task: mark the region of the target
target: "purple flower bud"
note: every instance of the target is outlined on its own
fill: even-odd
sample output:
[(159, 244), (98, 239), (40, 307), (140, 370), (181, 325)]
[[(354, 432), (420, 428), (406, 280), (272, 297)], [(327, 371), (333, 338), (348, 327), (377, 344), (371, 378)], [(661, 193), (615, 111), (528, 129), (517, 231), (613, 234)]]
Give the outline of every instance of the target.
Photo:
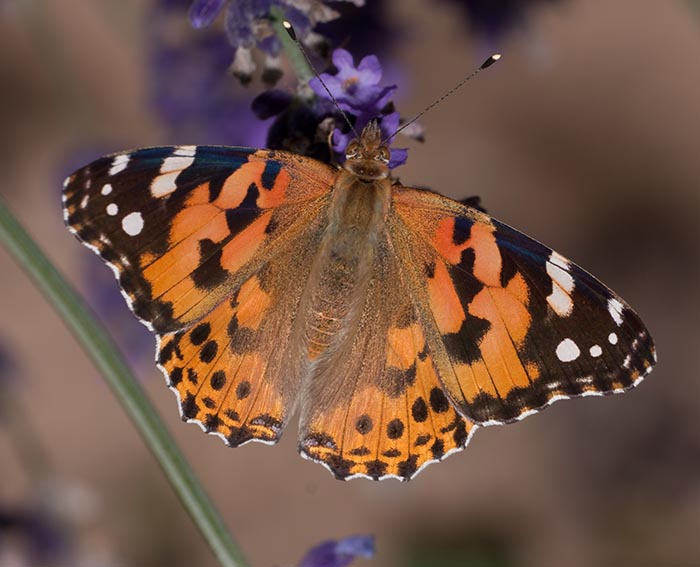
[(189, 13), (190, 22), (194, 28), (198, 29), (207, 27), (212, 24), (223, 8), (227, 1), (228, 0), (194, 0), (191, 6)]
[(375, 552), (374, 540), (373, 536), (352, 536), (338, 540), (329, 540), (320, 544), (309, 551), (299, 564), (298, 567), (345, 567), (354, 561), (357, 557), (372, 558)]

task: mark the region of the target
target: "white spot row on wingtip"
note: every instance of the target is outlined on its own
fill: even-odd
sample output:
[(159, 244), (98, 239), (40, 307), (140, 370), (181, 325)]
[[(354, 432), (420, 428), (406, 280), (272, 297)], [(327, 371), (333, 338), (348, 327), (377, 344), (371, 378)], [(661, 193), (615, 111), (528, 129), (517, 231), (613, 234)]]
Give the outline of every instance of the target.
[(546, 271), (552, 281), (552, 292), (547, 298), (547, 302), (557, 315), (564, 317), (570, 315), (573, 309), (573, 301), (570, 295), (574, 291), (575, 283), (573, 277), (569, 272), (569, 263), (563, 256), (553, 251), (546, 263)]
[(174, 155), (164, 159), (160, 169), (160, 175), (153, 180), (150, 189), (151, 195), (156, 198), (160, 198), (168, 195), (176, 190), (176, 180), (182, 171), (191, 166), (195, 159), (196, 146), (182, 146), (175, 149)]
[(130, 154), (120, 154), (115, 156), (113, 160), (109, 171), (109, 175), (113, 176), (122, 171), (126, 169), (130, 159)]

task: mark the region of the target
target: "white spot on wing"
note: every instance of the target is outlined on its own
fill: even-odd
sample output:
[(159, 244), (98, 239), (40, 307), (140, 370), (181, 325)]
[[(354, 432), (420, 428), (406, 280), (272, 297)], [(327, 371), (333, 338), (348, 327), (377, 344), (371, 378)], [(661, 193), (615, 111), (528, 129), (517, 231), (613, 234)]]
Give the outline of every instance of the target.
[(86, 208), (88, 203), (89, 197), (88, 195), (85, 195), (81, 201), (80, 206), (80, 208), (84, 209)]
[(124, 231), (130, 236), (134, 236), (138, 235), (142, 231), (144, 224), (143, 218), (140, 212), (134, 212), (125, 216), (122, 220), (122, 227)]
[(115, 157), (110, 168), (109, 173), (110, 176), (113, 176), (122, 171), (126, 168), (130, 159), (130, 154), (120, 154)]
[(106, 211), (108, 215), (113, 216), (117, 215), (119, 210), (117, 205), (113, 203), (111, 203), (106, 207)]
[(166, 196), (172, 193), (176, 188), (176, 179), (180, 173), (194, 162), (194, 155), (177, 155), (169, 157), (164, 160), (160, 170), (161, 175), (155, 178), (152, 183), (150, 189), (152, 196), (158, 198)]
[(188, 146), (180, 146), (176, 148), (175, 153), (176, 156), (194, 156), (196, 152), (197, 146), (192, 145)]
[(156, 177), (151, 184), (150, 191), (152, 196), (156, 198), (164, 197), (175, 191), (176, 187), (175, 181), (180, 172), (177, 171)]
[(618, 340), (617, 334), (613, 332), (609, 334), (608, 339), (609, 343), (613, 345), (617, 344)]
[(602, 352), (602, 348), (599, 345), (595, 345), (591, 347), (589, 351), (591, 356), (595, 358), (601, 356)]
[(580, 350), (574, 341), (568, 338), (562, 341), (556, 348), (556, 354), (559, 360), (563, 362), (569, 362), (577, 359), (580, 354)]
[(194, 155), (174, 155), (164, 159), (163, 163), (160, 170), (161, 174), (164, 174), (176, 171), (180, 172), (188, 167), (194, 162)]
[(111, 184), (108, 183), (104, 185), (101, 190), (101, 194), (105, 196), (109, 195), (112, 191), (112, 187)]
[(547, 301), (557, 315), (564, 317), (570, 315), (573, 308), (573, 302), (570, 296), (575, 286), (574, 279), (568, 271), (568, 262), (556, 252), (552, 252), (547, 262), (546, 267), (547, 273), (550, 277), (553, 283), (553, 289), (551, 294), (547, 297)]
[(617, 326), (621, 326), (623, 321), (622, 314), (623, 306), (621, 302), (617, 299), (613, 297), (608, 300), (608, 310), (611, 316), (617, 325)]

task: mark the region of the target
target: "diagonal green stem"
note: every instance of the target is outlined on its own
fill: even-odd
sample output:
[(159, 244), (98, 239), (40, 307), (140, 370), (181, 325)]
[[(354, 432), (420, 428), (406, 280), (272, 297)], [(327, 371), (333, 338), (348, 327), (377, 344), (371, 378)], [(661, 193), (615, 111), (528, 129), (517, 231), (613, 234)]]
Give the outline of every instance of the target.
[(279, 7), (273, 6), (270, 11), (271, 20), (272, 26), (285, 51), (296, 74), (300, 84), (308, 84), (309, 80), (316, 75), (307, 62), (303, 54), (289, 35), (283, 26), (284, 14)]
[(126, 411), (160, 464), (178, 496), (211, 547), (223, 567), (247, 567), (247, 562), (182, 454), (179, 450), (150, 402), (104, 329), (91, 315), (77, 294), (56, 269), (0, 200), (0, 240), (32, 278), (66, 323), (107, 380)]

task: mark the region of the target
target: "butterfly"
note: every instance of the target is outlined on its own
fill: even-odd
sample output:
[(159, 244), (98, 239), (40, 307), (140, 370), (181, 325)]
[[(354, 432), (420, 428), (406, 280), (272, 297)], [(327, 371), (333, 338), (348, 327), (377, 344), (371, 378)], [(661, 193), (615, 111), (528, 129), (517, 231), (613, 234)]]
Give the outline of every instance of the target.
[(641, 320), (624, 301), (594, 277), (558, 253), (476, 209), (431, 191), (402, 186), (389, 177), (389, 151), (375, 122), (371, 122), (347, 148), (347, 160), (341, 169), (294, 153), (238, 147), (184, 146), (149, 148), (103, 157), (72, 174), (64, 184), (64, 214), (68, 228), (112, 268), (132, 312), (157, 335), (157, 363), (177, 397), (182, 418), (236, 446), (252, 441), (274, 444), (297, 411), (300, 419), (298, 446), (302, 456), (325, 465), (339, 480), (356, 477), (412, 479), (423, 467), (465, 447), (478, 427), (519, 421), (560, 399), (622, 392), (638, 384), (657, 361), (652, 339)]

